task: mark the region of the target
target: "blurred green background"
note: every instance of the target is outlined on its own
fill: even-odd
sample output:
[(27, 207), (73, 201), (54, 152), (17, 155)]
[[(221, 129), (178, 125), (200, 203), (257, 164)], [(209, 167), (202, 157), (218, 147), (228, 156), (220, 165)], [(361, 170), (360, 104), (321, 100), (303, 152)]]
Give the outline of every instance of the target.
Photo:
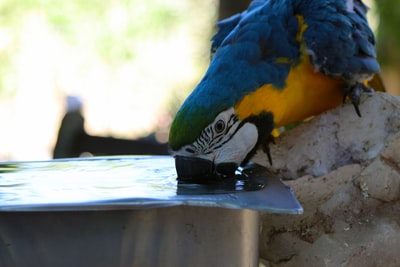
[[(65, 111), (65, 96), (76, 95), (83, 99), (87, 131), (92, 134), (133, 139), (155, 132), (159, 141), (166, 142), (170, 122), (177, 109), (199, 80), (206, 69), (209, 61), (209, 41), (214, 32), (217, 19), (226, 17), (245, 8), (249, 1), (231, 0), (101, 0), (68, 0), (0, 0), (0, 160), (27, 160), (50, 159), (60, 121)], [(382, 64), (384, 83), (392, 94), (400, 94), (399, 70), (400, 50), (400, 1), (395, 0), (364, 1), (371, 7), (370, 20), (378, 39), (378, 54)]]

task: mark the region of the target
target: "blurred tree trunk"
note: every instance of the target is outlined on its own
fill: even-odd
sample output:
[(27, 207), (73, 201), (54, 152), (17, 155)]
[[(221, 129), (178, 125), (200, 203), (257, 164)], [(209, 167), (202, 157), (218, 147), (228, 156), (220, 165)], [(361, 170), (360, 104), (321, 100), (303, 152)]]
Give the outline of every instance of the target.
[(383, 78), (388, 91), (393, 94), (400, 95), (400, 68), (399, 64), (400, 60), (400, 32), (399, 28), (400, 24), (400, 0), (375, 0), (377, 10), (379, 17), (379, 25), (377, 31), (377, 47), (378, 59), (381, 65)]
[(251, 1), (249, 0), (220, 0), (219, 5), (219, 20), (229, 17), (237, 13), (239, 13), (247, 9), (248, 6)]
[(400, 23), (400, 0), (375, 0), (377, 9), (379, 16), (379, 22), (378, 31), (377, 35), (378, 41), (377, 45), (380, 62), (385, 65), (397, 66), (400, 59), (400, 33), (399, 29)]

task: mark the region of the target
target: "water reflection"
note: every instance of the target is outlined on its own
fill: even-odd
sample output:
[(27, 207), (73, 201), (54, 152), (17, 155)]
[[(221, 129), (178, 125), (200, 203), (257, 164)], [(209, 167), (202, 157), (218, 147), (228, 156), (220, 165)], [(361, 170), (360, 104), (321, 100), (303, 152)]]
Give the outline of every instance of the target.
[(175, 168), (173, 158), (169, 157), (145, 157), (117, 157), (76, 159), (70, 160), (66, 159), (38, 162), (0, 163), (0, 204), (7, 205), (30, 204), (71, 203), (95, 201), (104, 201), (116, 199), (136, 199), (156, 198), (160, 199), (183, 195), (220, 194), (258, 190), (264, 188), (264, 183), (260, 180), (250, 180), (247, 175), (239, 173), (232, 177), (211, 185), (177, 184)]
[(0, 203), (9, 205), (17, 204), (70, 203), (74, 202), (93, 201), (120, 198), (164, 197), (176, 195), (176, 176), (172, 159), (165, 157), (128, 157), (126, 158), (99, 158), (75, 160), (61, 160), (41, 162), (28, 162), (0, 164)]

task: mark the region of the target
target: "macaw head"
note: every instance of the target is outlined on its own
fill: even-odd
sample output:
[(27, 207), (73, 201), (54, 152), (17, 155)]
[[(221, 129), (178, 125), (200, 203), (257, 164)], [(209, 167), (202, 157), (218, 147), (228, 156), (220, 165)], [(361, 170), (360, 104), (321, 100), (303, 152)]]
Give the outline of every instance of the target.
[(204, 92), (211, 89), (203, 87), (210, 85), (205, 85), (203, 80), (190, 96), (186, 100), (178, 112), (170, 128), (169, 143), (172, 153), (175, 158), (177, 172), (179, 177), (183, 177), (195, 180), (208, 179), (207, 177), (223, 176), (229, 176), (233, 175), (238, 167), (247, 162), (256, 151), (261, 143), (265, 143), (266, 137), (269, 137), (273, 127), (272, 118), (272, 114), (268, 113), (242, 118), (237, 113), (233, 101), (234, 97), (221, 97), (216, 91), (214, 95)]

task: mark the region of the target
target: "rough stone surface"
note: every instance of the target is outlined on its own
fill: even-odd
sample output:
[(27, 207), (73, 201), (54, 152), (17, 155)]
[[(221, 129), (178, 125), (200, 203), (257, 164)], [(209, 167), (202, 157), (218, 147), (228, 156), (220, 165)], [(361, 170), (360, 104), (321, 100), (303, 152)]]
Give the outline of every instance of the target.
[[(400, 130), (400, 113), (399, 104), (400, 98), (382, 93), (376, 92), (369, 94), (363, 94), (360, 107), (362, 118), (358, 117), (352, 105), (346, 104), (338, 107), (292, 129), (282, 134), (270, 148), (273, 164), (271, 171), (288, 179), (293, 179), (308, 174), (315, 176), (321, 176), (341, 166), (354, 163), (364, 163), (376, 157), (385, 146), (385, 141)], [(262, 165), (269, 167), (268, 160), (264, 153), (258, 153), (252, 160)], [(399, 141), (400, 137), (392, 142)]]
[(366, 196), (368, 196), (384, 201), (391, 201), (396, 200), (400, 198), (400, 173), (396, 169), (389, 165), (384, 163), (381, 159), (377, 158), (362, 171), (359, 177), (355, 181)]
[(387, 141), (384, 149), (381, 153), (382, 158), (398, 170), (400, 170), (400, 132), (399, 132), (394, 135), (389, 137)]
[[(352, 105), (345, 105), (321, 115), (281, 135), (277, 140), (276, 145), (271, 146), (273, 165), (272, 171), (284, 178), (286, 184), (293, 188), (294, 193), (304, 208), (304, 215), (279, 215), (263, 214), (262, 219), (262, 227), (260, 245), (261, 266), (367, 266), (400, 266), (400, 162), (400, 98), (381, 93), (375, 93), (363, 96), (360, 107), (363, 118), (358, 118)], [(259, 163), (267, 162), (267, 158), (260, 154), (257, 159)]]

